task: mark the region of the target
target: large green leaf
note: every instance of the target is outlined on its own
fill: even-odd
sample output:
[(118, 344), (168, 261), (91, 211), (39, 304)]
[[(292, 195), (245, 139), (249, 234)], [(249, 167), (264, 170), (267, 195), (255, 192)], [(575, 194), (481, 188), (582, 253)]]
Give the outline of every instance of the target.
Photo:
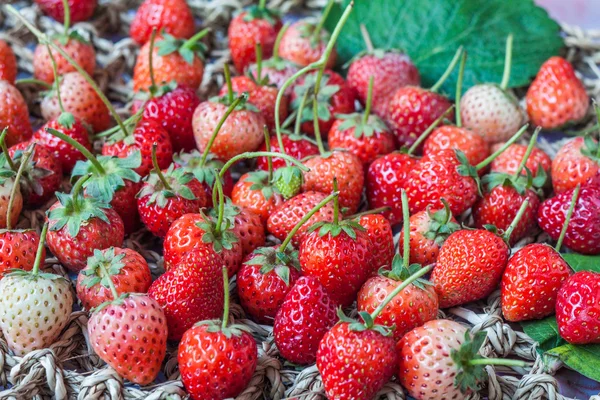
[[(477, 83), (493, 82), (501, 83), (504, 65), (505, 40), (511, 32), (514, 36), (513, 64), (509, 86), (516, 87), (528, 84), (544, 61), (557, 53), (563, 45), (558, 24), (550, 18), (545, 10), (534, 5), (533, 0), (355, 0), (354, 9), (341, 34), (337, 44), (339, 64), (343, 64), (365, 48), (359, 26), (364, 23), (376, 47), (398, 48), (407, 52), (418, 67), (422, 77), (422, 86), (428, 87), (435, 83), (442, 74), (459, 46), (463, 45), (468, 53), (464, 79), (464, 90)], [(347, 1), (335, 6), (326, 22), (326, 27), (331, 31), (341, 16)], [(457, 74), (456, 70), (441, 90), (453, 97)]]
[(573, 253), (564, 253), (566, 254), (561, 254), (565, 261), (570, 265), (573, 270), (577, 272), (582, 271), (591, 271), (600, 273), (600, 256), (589, 256)]
[(600, 382), (600, 345), (578, 345), (566, 344), (548, 351), (547, 354), (558, 357), (561, 361), (571, 368), (577, 371), (583, 375), (589, 378)]
[(539, 343), (538, 351), (542, 353), (546, 351), (562, 345), (566, 343), (559, 335), (556, 317), (552, 316), (541, 320), (529, 321), (522, 322), (521, 324), (525, 333), (534, 340)]

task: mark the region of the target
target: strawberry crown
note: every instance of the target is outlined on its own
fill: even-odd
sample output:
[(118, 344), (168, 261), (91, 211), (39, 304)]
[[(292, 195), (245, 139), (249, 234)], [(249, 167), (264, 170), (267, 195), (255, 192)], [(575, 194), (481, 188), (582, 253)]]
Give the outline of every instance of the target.
[(260, 5), (252, 5), (247, 11), (243, 18), (244, 22), (249, 22), (253, 21), (257, 19), (264, 20), (273, 26), (277, 23), (281, 16), (281, 12), (264, 7)]
[(1, 153), (0, 156), (0, 185), (4, 185), (8, 179), (14, 178), (16, 176), (16, 172), (15, 171), (11, 169), (9, 162), (8, 164), (7, 156), (5, 153)]
[[(301, 122), (313, 121), (313, 116), (314, 88), (317, 82), (318, 74), (314, 73), (306, 76), (302, 84), (295, 86), (294, 90), (296, 97), (291, 104), (292, 109), (297, 110), (301, 107), (305, 96), (307, 96), (305, 105), (300, 112), (301, 114)], [(331, 119), (332, 117), (329, 107), (332, 97), (341, 89), (339, 85), (332, 84), (328, 84), (330, 78), (329, 74), (325, 73), (322, 78), (320, 88), (317, 96), (317, 113), (319, 120), (326, 121)]]
[(337, 114), (336, 118), (343, 121), (338, 128), (340, 131), (344, 132), (350, 129), (354, 128), (353, 136), (358, 139), (362, 137), (371, 137), (375, 134), (390, 131), (381, 118), (376, 115), (369, 115), (366, 121), (364, 119), (362, 113), (353, 113), (351, 114)]
[(486, 360), (479, 355), (479, 351), (487, 336), (486, 331), (479, 331), (472, 338), (468, 330), (465, 334), (464, 341), (459, 350), (451, 349), (451, 358), (455, 363), (459, 372), (457, 374), (454, 381), (455, 386), (464, 393), (470, 390), (479, 391), (479, 383), (486, 379), (487, 375), (485, 369), (485, 365), (479, 364), (472, 364), (472, 360)]
[(298, 167), (290, 165), (278, 169), (274, 172), (272, 181), (279, 192), (283, 195), (286, 200), (296, 195), (300, 191), (304, 178), (302, 171)]
[(86, 277), (82, 280), (82, 284), (87, 288), (91, 288), (99, 284), (106, 288), (110, 288), (110, 284), (107, 282), (112, 278), (110, 276), (119, 275), (122, 269), (125, 265), (122, 261), (125, 256), (125, 253), (115, 255), (115, 247), (110, 247), (109, 249), (103, 250), (94, 249), (94, 255), (88, 258), (86, 268), (81, 271), (81, 274)]
[(188, 153), (183, 151), (173, 156), (174, 162), (181, 166), (185, 171), (193, 174), (198, 181), (212, 187), (214, 186), (216, 176), (218, 175), (217, 171), (221, 170), (224, 164), (222, 161), (218, 160), (214, 154), (210, 153), (207, 156), (206, 160), (202, 164), (202, 154), (196, 150), (194, 150)]
[[(33, 153), (24, 166), (20, 183), (21, 188), (25, 193), (27, 195), (33, 193), (37, 194), (38, 196), (43, 194), (43, 187), (38, 181), (55, 173), (53, 171), (43, 168), (37, 166), (37, 162), (35, 159), (35, 153), (36, 149), (34, 147)], [(24, 150), (18, 150), (13, 154), (12, 161), (16, 168), (19, 168), (22, 161), (26, 160)]]
[(195, 56), (197, 56), (204, 61), (204, 55), (207, 50), (206, 45), (198, 41), (203, 37), (211, 30), (207, 28), (197, 33), (191, 38), (186, 40), (177, 38), (165, 32), (162, 33), (162, 38), (157, 41), (156, 46), (157, 47), (159, 56), (166, 56), (177, 52), (188, 64), (193, 65)]
[(272, 185), (269, 181), (269, 173), (266, 171), (258, 170), (256, 171), (249, 172), (247, 177), (245, 178), (245, 182), (249, 182), (253, 184), (248, 189), (255, 191), (260, 190), (264, 198), (268, 200), (275, 194), (279, 193), (278, 189)]
[(290, 246), (286, 246), (286, 248), (282, 250), (277, 247), (260, 247), (253, 251), (254, 257), (245, 262), (245, 264), (261, 266), (260, 270), (261, 274), (267, 274), (273, 271), (283, 280), (287, 287), (290, 285), (289, 279), (290, 271), (290, 267), (300, 271), (300, 265), (298, 257), (298, 251), (294, 249)]
[(197, 198), (187, 185), (194, 179), (194, 175), (181, 168), (176, 169), (172, 163), (164, 173), (151, 172), (148, 176), (144, 185), (136, 197), (140, 198), (150, 196), (146, 203), (148, 206), (155, 203), (161, 208), (166, 207), (169, 198), (180, 197), (187, 200), (194, 200)]
[[(310, 44), (312, 48), (315, 48), (321, 44), (329, 42), (331, 36), (329, 32), (322, 28), (322, 22), (315, 23), (305, 20), (303, 24), (302, 24), (297, 28), (300, 34), (300, 38), (310, 39)], [(322, 21), (326, 16), (326, 12), (323, 12)]]
[[(379, 271), (379, 275), (383, 276), (396, 281), (404, 281), (417, 272), (423, 267), (419, 264), (411, 264), (406, 267), (403, 257), (396, 253), (392, 261), (392, 266), (391, 270), (384, 266)], [(426, 286), (432, 286), (433, 284), (425, 278), (418, 278), (412, 282), (412, 284), (422, 290), (426, 290)]]
[(233, 248), (233, 244), (239, 241), (237, 235), (233, 232), (233, 228), (235, 216), (233, 214), (233, 207), (226, 208), (229, 214), (227, 217), (223, 216), (223, 220), (219, 225), (218, 221), (218, 217), (214, 217), (207, 215), (201, 210), (200, 212), (204, 221), (195, 224), (205, 232), (202, 237), (202, 243), (212, 243), (215, 252), (220, 253), (224, 250), (230, 250)]
[(533, 189), (538, 195), (542, 195), (542, 189), (545, 184), (547, 179), (547, 174), (540, 164), (534, 178), (531, 172), (527, 167), (523, 167), (526, 173), (525, 177), (521, 174), (515, 175), (511, 175), (504, 173), (493, 172), (483, 177), (481, 181), (489, 191), (498, 186), (505, 186), (514, 188), (517, 193), (524, 195), (528, 189)]
[(89, 40), (82, 36), (78, 31), (74, 30), (68, 30), (63, 33), (55, 34), (50, 37), (51, 41), (52, 40), (58, 41), (61, 45), (66, 46), (70, 40), (75, 40), (80, 42), (84, 44), (90, 44)]
[[(580, 150), (582, 154), (592, 160), (598, 164), (600, 164), (600, 144), (590, 135), (588, 134), (584, 136), (584, 145)], [(598, 113), (597, 105), (595, 107)]]
[(461, 229), (459, 224), (451, 221), (453, 215), (447, 202), (443, 197), (441, 201), (445, 208), (436, 211), (432, 213), (430, 210), (430, 206), (427, 207), (426, 211), (430, 219), (430, 223), (427, 231), (424, 235), (427, 239), (435, 241), (436, 244), (441, 245), (452, 233)]

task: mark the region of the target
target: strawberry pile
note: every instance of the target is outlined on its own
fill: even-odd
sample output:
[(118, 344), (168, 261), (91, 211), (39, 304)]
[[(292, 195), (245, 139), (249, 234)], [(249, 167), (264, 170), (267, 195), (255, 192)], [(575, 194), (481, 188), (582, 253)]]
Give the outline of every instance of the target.
[[(237, 397), (248, 385), (257, 368), (258, 348), (250, 327), (230, 322), (230, 302), (237, 300), (250, 320), (271, 327), (280, 357), (295, 365), (317, 365), (328, 399), (371, 399), (391, 379), (396, 379), (414, 399), (463, 398), (478, 390), (486, 375), (485, 365), (528, 366), (524, 361), (486, 358), (479, 354), (486, 333), (471, 334), (460, 322), (438, 318), (438, 311), (482, 300), (500, 288), (503, 317), (510, 322), (533, 320), (556, 314), (561, 337), (571, 344), (600, 343), (600, 273), (574, 272), (559, 251), (600, 255), (600, 145), (591, 135), (570, 139), (553, 159), (536, 145), (541, 130), (556, 129), (582, 119), (591, 105), (584, 87), (568, 61), (556, 56), (545, 62), (529, 88), (524, 109), (507, 87), (511, 71), (512, 36), (507, 37), (505, 69), (501, 82), (462, 88), (467, 52), (459, 47), (447, 70), (431, 88), (420, 88), (420, 72), (407, 55), (392, 49), (375, 49), (364, 26), (365, 52), (356, 55), (346, 70), (336, 70), (335, 42), (353, 7), (349, 4), (333, 33), (322, 28), (333, 2), (329, 2), (320, 19), (283, 24), (281, 15), (261, 1), (235, 16), (228, 28), (232, 67), (224, 66), (225, 83), (216, 97), (202, 98), (197, 93), (204, 77), (207, 28), (200, 31), (185, 0), (145, 0), (134, 17), (129, 35), (141, 47), (132, 74), (133, 106), (129, 117), (123, 120), (91, 76), (96, 67), (94, 48), (69, 25), (90, 18), (97, 2), (78, 0), (35, 0), (43, 11), (64, 25), (63, 33), (49, 37), (8, 7), (38, 39), (33, 62), (35, 83), (48, 90), (40, 105), (45, 123), (33, 130), (27, 105), (18, 88), (16, 56), (5, 42), (0, 41), (0, 268), (0, 327), (12, 353), (22, 356), (56, 342), (76, 303), (89, 313), (88, 334), (93, 351), (122, 377), (138, 385), (151, 385), (161, 371), (168, 343), (178, 345), (177, 358), (183, 384), (193, 400)], [(123, 244), (126, 237), (143, 229), (161, 241), (165, 270), (154, 282), (147, 262), (141, 254)], [(14, 229), (24, 208), (47, 209), (43, 231)], [(41, 269), (48, 251), (72, 274), (73, 281)], [(459, 76), (454, 100), (438, 90), (455, 69)], [(511, 248), (542, 229), (551, 241)], [(65, 177), (74, 184), (68, 194), (59, 191)], [(394, 246), (393, 231), (399, 232), (399, 253)], [(356, 319), (346, 316), (348, 309), (357, 310)]]

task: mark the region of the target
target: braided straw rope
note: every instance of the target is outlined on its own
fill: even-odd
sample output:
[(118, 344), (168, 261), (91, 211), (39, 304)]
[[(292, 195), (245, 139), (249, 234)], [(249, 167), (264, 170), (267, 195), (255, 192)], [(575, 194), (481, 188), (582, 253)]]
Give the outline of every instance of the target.
[[(88, 313), (74, 310), (68, 324), (56, 342), (48, 348), (32, 352), (23, 357), (14, 356), (9, 350), (6, 341), (0, 335), (0, 390), (0, 399), (76, 399), (81, 400), (122, 399), (175, 400), (187, 398), (178, 370), (176, 346), (168, 348), (163, 370), (164, 380), (143, 388), (125, 382), (112, 368), (106, 366), (92, 351), (87, 333)], [(488, 335), (480, 353), (489, 357), (516, 357), (534, 362), (531, 368), (487, 367), (488, 379), (482, 392), (469, 395), (468, 400), (480, 399), (484, 396), (492, 400), (571, 400), (558, 393), (558, 384), (552, 375), (561, 365), (546, 366), (536, 350), (537, 344), (523, 332), (516, 331), (502, 319), (499, 292), (495, 292), (486, 301), (441, 312), (439, 317), (450, 317), (469, 325), (473, 332), (484, 330)], [(133, 11), (141, 2), (134, 0), (102, 0), (92, 22), (78, 23), (75, 28), (94, 44), (101, 69), (97, 69), (95, 77), (110, 99), (120, 105), (119, 112), (125, 115), (129, 112), (132, 89), (126, 78), (133, 67), (138, 47), (127, 35)], [(287, 364), (274, 345), (271, 327), (257, 324), (246, 318), (243, 309), (233, 302), (230, 317), (238, 323), (247, 325), (252, 331), (258, 346), (258, 364), (249, 386), (236, 399), (241, 400), (274, 399), (324, 400), (325, 396), (321, 378), (315, 365), (300, 370)], [(190, 6), (203, 25), (213, 29), (206, 41), (210, 50), (203, 83), (199, 91), (202, 96), (214, 95), (223, 83), (223, 64), (230, 62), (226, 39), (226, 28), (233, 13), (252, 2), (248, 0), (187, 0)], [(592, 97), (600, 97), (600, 31), (584, 31), (574, 26), (563, 26), (568, 59), (572, 61)], [(10, 43), (17, 56), (20, 70), (32, 73), (33, 51), (27, 44), (34, 42), (34, 37), (0, 5), (0, 38)], [(161, 255), (153, 249), (159, 248), (158, 240), (142, 230), (128, 238), (125, 246), (139, 251), (147, 260), (154, 278), (164, 272)], [(327, 0), (269, 0), (268, 5), (285, 13), (291, 10), (307, 13), (318, 12)], [(62, 27), (28, 2), (12, 2), (22, 7), (21, 13), (44, 32), (60, 31)], [(29, 227), (40, 230), (44, 217), (44, 209), (24, 211), (19, 222), (19, 228)], [(377, 396), (377, 400), (406, 400), (402, 386), (392, 379)], [(40, 118), (38, 101), (39, 88), (22, 84), (21, 89), (35, 118)], [(66, 272), (55, 258), (47, 258), (45, 268), (67, 277)], [(539, 145), (553, 157), (560, 144), (548, 142), (541, 138)], [(528, 243), (547, 241), (547, 236), (541, 234), (523, 239), (516, 247), (521, 247)], [(109, 34), (125, 36), (115, 43), (104, 38)], [(232, 298), (236, 296), (235, 283), (231, 282)], [(467, 213), (462, 219), (467, 222), (471, 216)], [(350, 315), (356, 315), (356, 310), (350, 310)], [(600, 400), (600, 396), (593, 396), (592, 400)]]

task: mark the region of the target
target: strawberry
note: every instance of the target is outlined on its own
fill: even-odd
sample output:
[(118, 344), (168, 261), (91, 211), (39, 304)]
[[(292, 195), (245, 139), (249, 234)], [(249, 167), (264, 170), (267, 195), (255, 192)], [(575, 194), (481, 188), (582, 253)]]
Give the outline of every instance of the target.
[(22, 95), (15, 86), (12, 86), (8, 81), (0, 80), (0, 127), (7, 128), (6, 145), (10, 146), (30, 139), (32, 135), (32, 130), (29, 118), (29, 113), (27, 105)]
[(150, 91), (153, 87), (174, 81), (179, 86), (185, 86), (196, 90), (202, 82), (204, 67), (203, 53), (206, 49), (204, 45), (198, 41), (208, 33), (207, 28), (186, 40), (176, 38), (164, 32), (156, 41), (156, 48), (152, 41), (143, 45), (137, 57), (133, 73), (133, 83), (134, 91)]
[(556, 305), (556, 314), (559, 332), (561, 337), (571, 344), (579, 344), (600, 343), (600, 324), (597, 317), (600, 313), (600, 274), (588, 271), (580, 271), (568, 278), (559, 290)]
[[(0, 229), (6, 228), (10, 231), (13, 226), (13, 222), (17, 222), (20, 216), (23, 206), (24, 201), (21, 189), (21, 178), (24, 168), (28, 163), (34, 149), (30, 148), (23, 158), (28, 161), (20, 163), (18, 169), (7, 151), (3, 151), (0, 155)], [(4, 129), (0, 138), (1, 148), (5, 148), (4, 140), (8, 129)]]
[(176, 38), (187, 39), (191, 37), (195, 32), (195, 24), (193, 15), (186, 1), (182, 0), (145, 0), (138, 8), (130, 27), (130, 37), (139, 44), (143, 45), (150, 40), (151, 34), (154, 29), (159, 32), (164, 32)]
[(70, 195), (56, 192), (58, 201), (50, 207), (47, 216), (50, 226), (47, 240), (49, 248), (63, 266), (74, 272), (78, 272), (86, 266), (88, 257), (92, 256), (95, 249), (101, 250), (113, 246), (118, 247), (122, 245), (124, 237), (124, 225), (118, 214), (105, 203), (95, 197), (84, 197), (82, 193), (82, 187), (88, 176), (79, 179), (74, 186)]
[(239, 154), (257, 149), (263, 141), (263, 127), (265, 123), (264, 119), (254, 106), (246, 103), (248, 96), (245, 92), (234, 100), (232, 91), (226, 96), (220, 98), (203, 102), (195, 110), (192, 123), (197, 146), (200, 151), (205, 151), (207, 147), (220, 159), (226, 161)]
[(533, 243), (522, 248), (513, 255), (508, 262), (502, 278), (501, 287), (501, 294), (502, 312), (505, 319), (514, 322), (544, 318), (554, 313), (557, 296), (560, 288), (571, 274), (571, 269), (558, 252), (547, 244)]
[(114, 300), (108, 280), (112, 281), (118, 295), (129, 293), (146, 293), (152, 282), (151, 272), (145, 259), (136, 251), (126, 248), (111, 247), (104, 250), (93, 250), (93, 256), (88, 258), (86, 266), (78, 274), (76, 287), (77, 295), (85, 309), (90, 310), (101, 305), (102, 303)]
[[(111, 207), (118, 213), (123, 222), (126, 235), (132, 233), (140, 228), (141, 224), (139, 213), (137, 207), (136, 197), (142, 186), (142, 182), (136, 182), (127, 179), (123, 180), (124, 186), (121, 187), (114, 193), (112, 201), (110, 203)], [(86, 189), (86, 195), (88, 192)]]
[(304, 164), (311, 170), (304, 173), (304, 182), (302, 186), (302, 191), (315, 191), (323, 193), (331, 193), (333, 188), (332, 183), (334, 178), (338, 180), (340, 191), (340, 204), (344, 209), (343, 214), (351, 214), (356, 212), (359, 206), (361, 200), (364, 184), (364, 172), (360, 159), (354, 155), (346, 152), (335, 151), (321, 156), (316, 156), (307, 160)]
[(383, 216), (379, 214), (367, 214), (359, 217), (357, 221), (365, 230), (371, 241), (372, 245), (371, 251), (374, 259), (374, 265), (377, 267), (390, 267), (393, 259), (395, 250), (394, 246), (392, 228), (390, 222)]
[(581, 120), (585, 115), (589, 105), (589, 98), (583, 84), (577, 76), (571, 64), (566, 60), (558, 56), (554, 56), (547, 60), (540, 68), (539, 72), (527, 91), (526, 98), (527, 112), (532, 123), (545, 129), (552, 129), (557, 128), (569, 122)]
[[(182, 152), (173, 156), (174, 162), (177, 168), (184, 168), (187, 172), (191, 172), (199, 182), (203, 184), (209, 206), (212, 206), (213, 189), (215, 178), (219, 173), (224, 164), (209, 152), (210, 148), (206, 148), (203, 155), (196, 150), (186, 153)], [(223, 190), (225, 196), (231, 196), (233, 189), (233, 181), (230, 172), (226, 171), (221, 178)]]
[[(328, 32), (322, 28), (323, 22), (327, 17), (328, 12), (324, 12), (318, 25), (304, 19), (297, 21), (290, 25), (281, 38), (278, 49), (279, 56), (302, 67), (318, 61), (325, 56), (325, 52), (330, 36)], [(327, 57), (326, 68), (331, 68), (335, 65), (337, 54), (334, 48)]]
[(232, 202), (237, 205), (246, 208), (259, 216), (263, 224), (266, 225), (268, 218), (274, 211), (278, 207), (284, 202), (282, 195), (273, 187), (269, 181), (269, 174), (264, 171), (254, 171), (242, 175), (238, 181), (234, 186), (231, 196)]
[(18, 71), (17, 70), (17, 60), (13, 51), (11, 47), (4, 40), (0, 40), (0, 80), (6, 81), (12, 85), (16, 84), (15, 83)]
[(304, 177), (302, 171), (298, 167), (290, 165), (277, 169), (273, 175), (272, 181), (274, 186), (286, 201), (295, 196), (301, 191), (304, 181)]
[(408, 55), (393, 49), (374, 49), (373, 45), (366, 29), (361, 24), (361, 29), (367, 50), (357, 54), (350, 63), (347, 78), (348, 85), (355, 90), (361, 103), (366, 106), (368, 97), (369, 83), (370, 79), (373, 79), (372, 107), (374, 112), (381, 117), (385, 117), (391, 98), (398, 89), (407, 86), (419, 87), (421, 82), (419, 72)]
[(56, 341), (63, 328), (67, 325), (72, 310), (73, 298), (69, 281), (63, 277), (50, 273), (41, 272), (40, 267), (44, 250), (44, 243), (48, 226), (45, 224), (41, 234), (37, 253), (31, 271), (16, 270), (3, 278), (0, 282), (0, 327), (10, 350), (17, 356), (23, 356), (32, 351), (46, 348)]
[(239, 325), (228, 325), (229, 313), (229, 285), (226, 268), (223, 268), (223, 273), (225, 304), (222, 321), (216, 320), (200, 322), (185, 332), (179, 345), (178, 354), (178, 362), (182, 380), (187, 392), (193, 400), (236, 397), (248, 384), (257, 366), (257, 345), (245, 326)]
[[(593, 185), (588, 185), (580, 188), (570, 189), (544, 201), (538, 209), (537, 221), (540, 227), (554, 240), (558, 240), (568, 215), (572, 213), (564, 235), (564, 245), (570, 249), (583, 254), (600, 254), (600, 187)], [(573, 203), (575, 207), (569, 212)]]
[[(310, 156), (319, 154), (319, 149), (311, 140), (304, 136), (293, 134), (283, 134), (281, 137), (284, 153), (299, 160), (303, 159)], [(257, 158), (257, 168), (266, 171), (268, 170), (268, 162), (266, 156), (261, 156)], [(272, 157), (273, 170), (276, 170), (287, 165), (284, 159), (277, 157)], [(270, 143), (273, 144), (270, 151), (282, 153), (281, 147), (278, 144), (277, 136), (274, 135), (270, 137)], [(266, 142), (261, 145), (258, 151), (267, 151)]]
[[(321, 79), (317, 97), (318, 119), (319, 132), (326, 135), (330, 130), (335, 121), (335, 114), (348, 114), (354, 112), (355, 108), (355, 94), (353, 89), (347, 85), (342, 76), (330, 70), (325, 70)], [(293, 92), (291, 96), (291, 108), (300, 113), (302, 123), (301, 128), (302, 132), (312, 135), (316, 134), (313, 120), (314, 98), (313, 92), (320, 72), (313, 71), (297, 80), (293, 88)]]
[(257, 6), (253, 5), (247, 10), (239, 14), (232, 19), (229, 25), (228, 31), (229, 45), (232, 60), (238, 73), (243, 74), (247, 66), (256, 61), (255, 45), (259, 43), (263, 50), (263, 53), (266, 58), (271, 57), (276, 39), (278, 33), (282, 26), (278, 13), (275, 12), (265, 7), (265, 1), (261, 1)]
[(109, 279), (113, 295), (116, 300), (103, 304), (93, 312), (88, 322), (88, 332), (90, 343), (96, 354), (121, 376), (136, 384), (146, 385), (154, 381), (160, 370), (161, 365), (166, 353), (167, 327), (165, 315), (158, 303), (145, 294), (127, 294), (120, 297)]
[[(68, 31), (67, 27), (66, 34), (58, 35), (52, 42), (59, 47), (83, 69), (90, 75), (93, 75), (96, 65), (96, 54), (93, 45), (87, 41), (75, 31)], [(35, 49), (32, 62), (34, 69), (34, 77), (39, 80), (52, 84), (55, 80), (55, 76), (52, 64), (54, 58), (56, 63), (57, 75), (62, 76), (67, 73), (77, 71), (77, 69), (72, 65), (55, 49), (50, 49), (48, 45), (39, 43)]]
[[(92, 16), (97, 5), (97, 0), (68, 0), (68, 9), (69, 10), (65, 10), (63, 0), (35, 0), (35, 1), (43, 12), (59, 22), (62, 22), (67, 19), (65, 15), (70, 15), (70, 20), (74, 23), (88, 20)], [(68, 14), (64, 12), (67, 11)]]
[(201, 246), (191, 251), (174, 267), (170, 269), (158, 278), (150, 287), (148, 291), (148, 296), (156, 301), (164, 310), (169, 331), (168, 340), (180, 340), (186, 331), (199, 321), (218, 318), (221, 314), (224, 306), (222, 265), (222, 258), (208, 246)]
[(552, 185), (556, 193), (561, 193), (573, 189), (579, 184), (583, 185), (591, 179), (598, 175), (600, 168), (600, 158), (598, 154), (600, 147), (596, 141), (590, 137), (578, 137), (568, 141), (561, 147), (552, 161), (551, 168)]
[(366, 108), (364, 113), (356, 113), (344, 115), (338, 115), (328, 134), (328, 143), (330, 149), (346, 149), (359, 158), (365, 167), (375, 160), (378, 156), (390, 153), (395, 149), (395, 138), (387, 126), (379, 117), (370, 114), (372, 104), (373, 80), (371, 80), (369, 87), (369, 94), (366, 101)]
[[(44, 119), (51, 120), (59, 117), (63, 111), (69, 112), (77, 119), (90, 125), (96, 133), (108, 128), (111, 122), (109, 112), (107, 107), (90, 83), (78, 72), (68, 72), (61, 77), (58, 90), (53, 89), (41, 102), (41, 111)], [(57, 96), (59, 90), (62, 101), (63, 109), (62, 111)]]
[[(499, 172), (511, 175), (515, 174), (526, 153), (528, 146), (520, 144), (512, 144), (502, 153), (495, 158), (491, 165), (491, 172)], [(548, 155), (541, 149), (534, 147), (528, 157), (527, 156), (525, 167), (530, 170), (535, 178), (540, 170), (542, 170), (548, 175), (550, 171), (552, 161)], [(526, 170), (521, 170), (521, 175), (526, 175)], [(493, 147), (492, 151), (498, 150)]]
[(442, 150), (450, 149), (462, 151), (471, 165), (475, 165), (487, 158), (490, 154), (490, 150), (489, 146), (483, 137), (474, 132), (469, 129), (457, 126), (452, 126), (448, 125), (437, 128), (428, 136), (423, 145), (423, 155), (432, 155)]
[[(305, 365), (315, 363), (319, 344), (323, 337), (335, 324), (338, 320), (336, 309), (337, 305), (332, 299), (318, 280), (309, 276), (298, 277), (296, 282), (289, 290), (277, 312), (273, 328), (274, 341), (281, 355), (287, 360), (295, 364)], [(310, 320), (310, 325), (304, 322)]]
[(237, 290), (240, 303), (246, 312), (255, 321), (261, 324), (273, 324), (275, 317), (287, 294), (301, 276), (297, 251), (287, 246), (260, 247), (247, 255), (237, 274)]
[(507, 141), (525, 122), (526, 117), (516, 97), (511, 93), (507, 91), (510, 75), (512, 60), (512, 50), (513, 36), (509, 34), (506, 44), (506, 52), (503, 79), (499, 85), (491, 83), (478, 84), (468, 89), (462, 98), (457, 98), (457, 102), (460, 102), (460, 116), (465, 127), (478, 134), (490, 144)]
[[(347, 220), (339, 221), (339, 194), (334, 197), (333, 222), (321, 221), (311, 226), (299, 245), (299, 259), (303, 274), (315, 277), (326, 289), (334, 301), (344, 306), (350, 305), (354, 300), (361, 286), (376, 269), (375, 260), (371, 252), (372, 243), (365, 229), (353, 220)], [(336, 181), (334, 177), (334, 193), (338, 194)]]
[(196, 146), (194, 138), (192, 123), (192, 118), (195, 110), (201, 101), (194, 89), (183, 86), (178, 86), (171, 90), (164, 90), (161, 94), (153, 97), (145, 102), (142, 118), (146, 120), (153, 120), (161, 124), (163, 128), (169, 135), (174, 152), (194, 150)]
[(244, 207), (233, 206), (233, 204), (229, 203), (234, 212), (236, 213), (233, 219), (232, 230), (235, 235), (239, 238), (242, 249), (242, 254), (244, 257), (249, 254), (250, 254), (257, 248), (265, 245), (266, 237), (264, 225), (259, 215)]
[(206, 194), (201, 185), (192, 174), (180, 168), (176, 169), (171, 165), (167, 170), (161, 171), (156, 163), (154, 170), (146, 179), (140, 191), (137, 195), (137, 206), (141, 220), (149, 231), (156, 236), (164, 238), (173, 222), (185, 214), (196, 212), (207, 205)]

